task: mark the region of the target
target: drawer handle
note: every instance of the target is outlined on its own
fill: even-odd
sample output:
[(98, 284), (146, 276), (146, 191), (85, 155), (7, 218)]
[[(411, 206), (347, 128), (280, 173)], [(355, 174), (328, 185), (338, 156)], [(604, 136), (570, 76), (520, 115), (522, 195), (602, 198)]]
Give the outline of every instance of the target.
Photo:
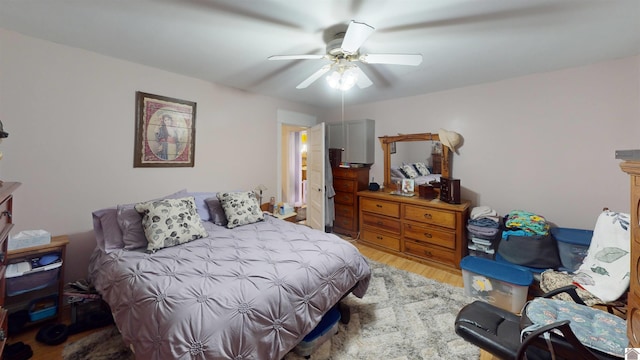
[(382, 208), (383, 206), (380, 204), (376, 204), (377, 209), (378, 208)]
[(376, 224), (379, 225), (383, 225), (383, 222), (381, 221), (377, 221)]
[(375, 237), (379, 240), (382, 240), (384, 238), (381, 236), (377, 236)]
[(12, 217), (12, 215), (10, 211), (7, 210), (0, 213), (0, 219), (3, 216), (7, 216), (10, 220)]
[(432, 219), (432, 215), (429, 213), (425, 213), (424, 216), (424, 218), (428, 219)]
[(432, 238), (432, 234), (431, 234), (427, 232), (423, 233), (423, 235), (427, 238)]
[(424, 254), (429, 257), (432, 257), (433, 256), (431, 252), (426, 250), (424, 250)]

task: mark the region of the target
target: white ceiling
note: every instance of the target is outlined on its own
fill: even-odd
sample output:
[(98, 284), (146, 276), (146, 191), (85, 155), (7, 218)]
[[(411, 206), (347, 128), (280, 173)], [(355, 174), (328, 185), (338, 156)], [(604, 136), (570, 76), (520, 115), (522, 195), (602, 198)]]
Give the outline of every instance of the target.
[(355, 20), (363, 22), (377, 28), (360, 50), (371, 53), (421, 53), (424, 59), (419, 67), (363, 64), (359, 65), (375, 84), (365, 89), (354, 88), (345, 95), (347, 103), (354, 104), (408, 96), (587, 64), (640, 54), (640, 0), (380, 0), (37, 0), (0, 0), (0, 27), (24, 34), (248, 91), (324, 107), (337, 106), (340, 97), (339, 91), (330, 89), (322, 78), (303, 90), (294, 88), (328, 61), (322, 60), (266, 61), (269, 55), (304, 54), (324, 54), (326, 29)]

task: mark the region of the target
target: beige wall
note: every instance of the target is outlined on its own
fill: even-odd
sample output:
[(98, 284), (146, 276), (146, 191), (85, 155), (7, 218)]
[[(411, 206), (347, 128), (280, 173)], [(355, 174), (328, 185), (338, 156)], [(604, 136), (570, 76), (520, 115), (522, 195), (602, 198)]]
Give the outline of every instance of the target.
[[(91, 211), (118, 204), (141, 201), (171, 193), (183, 188), (193, 191), (216, 191), (255, 188), (260, 182), (269, 188), (264, 195), (267, 199), (275, 194), (277, 150), (274, 145), (277, 134), (277, 109), (317, 115), (318, 109), (223, 87), (204, 81), (179, 75), (20, 35), (0, 29), (0, 119), (11, 136), (0, 144), (4, 157), (0, 163), (0, 179), (23, 182), (15, 195), (14, 232), (29, 229), (45, 229), (55, 235), (68, 234), (72, 237), (68, 253), (67, 280), (85, 276), (89, 255), (96, 243), (92, 235)], [(133, 156), (136, 90), (197, 102), (195, 168), (133, 168)]]
[[(345, 119), (371, 118), (376, 120), (376, 136), (423, 132), (437, 132), (440, 127), (458, 132), (465, 138), (453, 161), (453, 177), (461, 179), (463, 197), (472, 200), (474, 205), (485, 205), (494, 208), (502, 215), (515, 208), (539, 213), (559, 226), (592, 229), (598, 213), (604, 207), (619, 211), (629, 212), (629, 179), (619, 168), (620, 161), (615, 159), (615, 149), (640, 149), (640, 56), (464, 88), (389, 101), (356, 106), (345, 105)], [(376, 139), (376, 162), (371, 174), (382, 183), (383, 175), (382, 151)], [(337, 105), (336, 110), (327, 118), (321, 120), (331, 122), (341, 116)]]
[[(186, 188), (194, 192), (252, 188), (261, 182), (269, 188), (264, 197), (276, 195), (277, 109), (281, 109), (318, 116), (321, 122), (340, 119), (339, 105), (328, 111), (226, 88), (203, 81), (0, 30), (0, 118), (11, 135), (1, 143), (0, 179), (21, 181), (24, 185), (15, 193), (15, 231), (44, 228), (54, 234), (70, 234), (67, 280), (85, 277), (89, 254), (95, 245), (92, 235), (91, 211), (121, 203), (141, 201)], [(628, 212), (628, 180), (614, 157), (614, 150), (640, 148), (640, 57), (636, 57), (392, 101), (350, 107), (346, 96), (345, 117), (376, 119), (376, 136), (437, 130), (441, 127), (462, 133), (465, 142), (454, 159), (453, 175), (461, 180), (464, 197), (472, 199), (475, 205), (488, 205), (502, 213), (517, 208), (538, 212), (561, 226), (591, 228), (602, 206)], [(134, 106), (136, 90), (189, 100), (197, 102), (195, 168), (133, 168)], [(371, 174), (382, 183), (382, 160), (380, 147), (376, 144), (376, 161)]]

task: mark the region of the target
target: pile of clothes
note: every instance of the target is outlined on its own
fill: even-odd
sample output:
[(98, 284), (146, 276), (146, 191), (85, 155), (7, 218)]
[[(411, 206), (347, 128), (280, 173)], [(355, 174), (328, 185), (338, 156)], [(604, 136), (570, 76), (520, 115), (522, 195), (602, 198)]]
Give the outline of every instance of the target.
[(532, 236), (536, 235), (545, 236), (549, 234), (550, 226), (543, 216), (533, 213), (521, 210), (511, 210), (505, 217), (505, 229), (502, 234), (502, 238), (505, 239), (512, 235), (519, 236)]
[(550, 233), (550, 225), (542, 215), (522, 210), (511, 210), (504, 218), (504, 225), (498, 250), (498, 254), (507, 261), (511, 263), (537, 269), (558, 268), (561, 264), (558, 248), (556, 241)]
[(469, 241), (468, 248), (472, 254), (483, 257), (493, 259), (496, 245), (501, 233), (500, 224), (501, 219), (497, 212), (488, 206), (478, 206), (471, 209), (470, 217), (467, 223), (467, 227), (470, 243)]

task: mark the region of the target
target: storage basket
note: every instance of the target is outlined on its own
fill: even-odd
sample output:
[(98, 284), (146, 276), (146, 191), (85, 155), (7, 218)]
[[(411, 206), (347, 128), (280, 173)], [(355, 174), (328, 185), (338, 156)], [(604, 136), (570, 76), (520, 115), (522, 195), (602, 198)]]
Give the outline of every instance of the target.
[(35, 272), (20, 276), (6, 279), (6, 292), (7, 296), (13, 296), (28, 292), (45, 288), (56, 284), (59, 275), (60, 267), (49, 270), (36, 272)]
[(49, 318), (54, 316), (57, 314), (58, 304), (58, 295), (56, 294), (34, 300), (29, 303), (29, 317), (32, 322)]

